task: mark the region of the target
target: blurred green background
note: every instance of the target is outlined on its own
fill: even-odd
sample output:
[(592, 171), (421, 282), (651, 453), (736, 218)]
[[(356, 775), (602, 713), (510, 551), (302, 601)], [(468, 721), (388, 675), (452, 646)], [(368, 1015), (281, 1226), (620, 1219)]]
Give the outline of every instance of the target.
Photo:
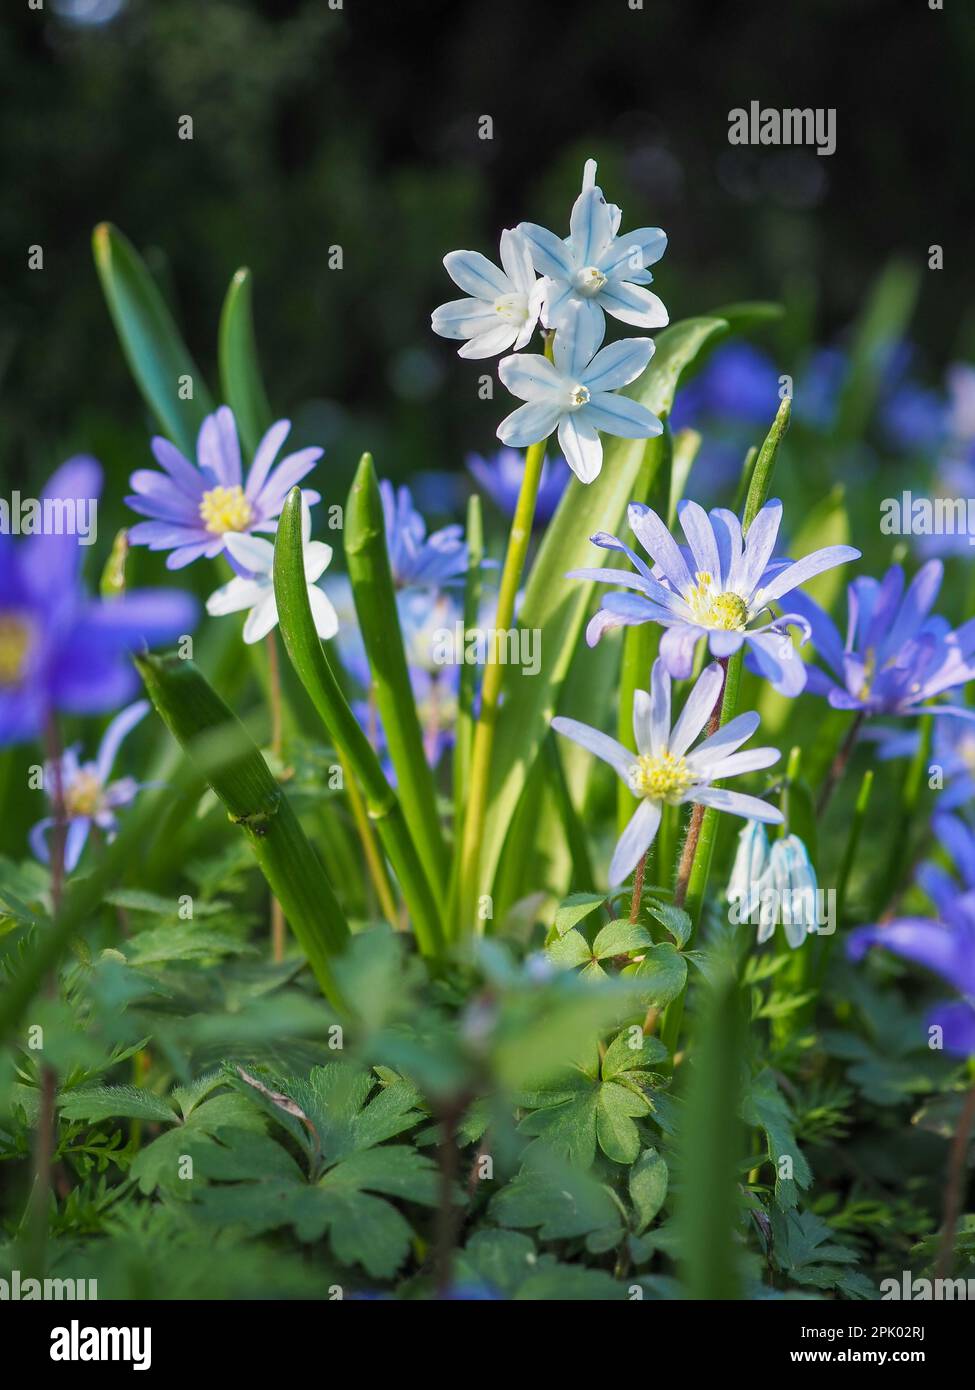
[[(790, 314), (762, 343), (786, 371), (808, 341), (832, 341), (856, 315), (879, 268), (896, 254), (925, 267), (930, 243), (945, 246), (945, 271), (925, 270), (912, 329), (920, 378), (939, 384), (946, 363), (970, 352), (975, 330), (968, 303), (975, 28), (960, 4), (895, 6), (888, 0), (796, 0), (784, 5), (621, 0), (560, 5), (511, 0), (441, 0), (391, 4), (375, 0), (207, 0), (48, 0), (40, 12), (8, 4), (0, 30), (0, 73), (6, 108), (0, 142), (6, 189), (0, 204), (0, 234), (5, 272), (0, 289), (0, 467), (13, 486), (41, 478), (69, 452), (94, 451), (108, 468), (107, 509), (118, 522), (127, 473), (148, 463), (148, 420), (121, 357), (90, 260), (90, 230), (102, 218), (116, 222), (146, 255), (212, 383), (218, 310), (231, 274), (242, 263), (253, 267), (259, 345), (275, 411), (293, 415), (299, 437), (327, 447), (326, 494), (343, 494), (360, 448), (371, 447), (386, 474), (461, 467), (467, 450), (488, 450), (505, 401), (479, 401), (476, 373), (428, 330), (429, 310), (455, 293), (439, 261), (447, 250), (464, 246), (495, 254), (498, 230), (523, 218), (564, 226), (586, 154), (600, 158), (600, 182), (624, 209), (624, 226), (662, 224), (671, 242), (655, 283), (675, 320), (741, 297), (785, 300)], [(838, 150), (731, 147), (727, 113), (755, 99), (764, 105), (836, 107)], [(44, 271), (27, 270), (28, 246), (44, 247)], [(479, 116), (492, 116), (494, 139), (478, 139)], [(182, 115), (193, 116), (193, 140), (177, 138)], [(343, 247), (343, 269), (329, 269), (328, 247)]]

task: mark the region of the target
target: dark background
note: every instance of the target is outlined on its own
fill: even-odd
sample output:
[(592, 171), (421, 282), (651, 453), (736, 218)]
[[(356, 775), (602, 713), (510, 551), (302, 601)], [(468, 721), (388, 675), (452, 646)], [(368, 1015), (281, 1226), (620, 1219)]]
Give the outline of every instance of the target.
[[(65, 455), (86, 448), (103, 458), (116, 496), (131, 468), (147, 464), (147, 417), (125, 369), (91, 264), (89, 232), (103, 218), (119, 224), (152, 264), (212, 385), (219, 304), (235, 267), (252, 266), (261, 357), (275, 410), (294, 415), (299, 435), (323, 444), (343, 486), (360, 448), (371, 446), (386, 473), (459, 467), (468, 448), (490, 448), (500, 404), (476, 401), (476, 372), (427, 328), (430, 308), (456, 294), (439, 262), (445, 251), (465, 245), (495, 256), (499, 229), (527, 217), (563, 230), (587, 154), (599, 157), (601, 185), (624, 209), (624, 227), (662, 224), (671, 242), (654, 284), (676, 319), (740, 298), (784, 299), (790, 314), (763, 344), (787, 371), (799, 343), (833, 341), (858, 312), (874, 275), (896, 253), (926, 267), (928, 245), (944, 245), (946, 270), (926, 273), (911, 332), (921, 379), (940, 383), (945, 363), (972, 351), (975, 323), (968, 314), (975, 26), (960, 0), (932, 13), (926, 0), (792, 0), (786, 5), (650, 0), (637, 12), (624, 0), (545, 4), (524, 0), (348, 1), (337, 11), (321, 0), (46, 0), (41, 13), (9, 0), (0, 27), (3, 279), (0, 288), (0, 468), (16, 483), (41, 478)], [(836, 106), (838, 152), (824, 159), (811, 148), (734, 148), (727, 143), (728, 112), (757, 98), (764, 106)], [(26, 270), (28, 245), (44, 246), (44, 272)], [(178, 118), (193, 115), (194, 140), (177, 139)], [(493, 117), (494, 140), (477, 139), (478, 116)], [(343, 246), (344, 270), (328, 270), (328, 247)]]

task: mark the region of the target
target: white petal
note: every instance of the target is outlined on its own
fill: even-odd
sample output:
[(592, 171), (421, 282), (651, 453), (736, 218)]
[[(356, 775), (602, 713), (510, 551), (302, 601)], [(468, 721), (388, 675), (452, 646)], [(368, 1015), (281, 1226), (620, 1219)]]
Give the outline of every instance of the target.
[(767, 747), (741, 751), (707, 765), (707, 780), (719, 781), (731, 777), (766, 768), (777, 762), (782, 754), (775, 748)]
[(502, 421), (497, 428), (497, 436), (503, 443), (516, 448), (524, 448), (550, 435), (558, 423), (562, 413), (561, 406), (541, 402), (530, 402), (519, 407)]
[(718, 662), (713, 662), (703, 671), (690, 692), (670, 737), (669, 751), (675, 756), (682, 756), (707, 723), (714, 709), (724, 681), (724, 673)]
[(323, 590), (311, 583), (308, 590), (309, 600), (316, 631), (320, 639), (325, 640), (335, 636), (339, 627), (338, 617), (335, 608)]
[(237, 562), (250, 571), (259, 575), (271, 575), (273, 565), (274, 547), (270, 542), (249, 534), (229, 532), (225, 535), (226, 548)]
[(649, 409), (633, 399), (611, 392), (597, 392), (580, 412), (593, 426), (605, 432), (625, 438), (639, 439), (659, 436), (663, 431), (663, 423)]
[(781, 824), (785, 818), (780, 810), (754, 796), (738, 792), (712, 787), (708, 787), (694, 793), (689, 799), (706, 806), (712, 806), (719, 810), (747, 818), (773, 824)]
[(664, 327), (669, 321), (669, 313), (660, 298), (645, 288), (614, 279), (608, 281), (598, 297), (599, 302), (607, 312), (622, 322), (642, 328)]
[(618, 886), (635, 868), (654, 840), (662, 815), (662, 808), (660, 802), (644, 799), (638, 807), (619, 840), (610, 865), (608, 879), (610, 888)]
[(557, 280), (571, 280), (575, 271), (570, 251), (564, 242), (549, 230), (537, 224), (522, 222), (517, 229), (525, 236), (530, 245), (533, 263), (539, 274), (552, 277)]
[(629, 338), (620, 340), (601, 349), (592, 360), (582, 379), (591, 392), (613, 391), (632, 382), (643, 372), (654, 352), (654, 342), (648, 338)]
[(602, 466), (603, 452), (597, 429), (584, 417), (585, 411), (564, 415), (559, 424), (558, 438), (565, 460), (582, 483), (591, 483), (598, 475)]
[(248, 644), (253, 644), (263, 639), (278, 623), (278, 614), (273, 590), (263, 597), (257, 605), (249, 614), (243, 629), (243, 641)]
[(510, 392), (521, 399), (530, 402), (540, 401), (566, 403), (568, 394), (566, 382), (550, 361), (540, 354), (514, 354), (501, 360), (498, 366), (499, 377)]
[(211, 594), (206, 603), (206, 610), (210, 616), (221, 616), (253, 607), (259, 603), (268, 590), (268, 584), (236, 577)]
[(552, 728), (557, 732), (571, 739), (612, 766), (623, 780), (627, 780), (629, 772), (635, 761), (635, 755), (615, 739), (608, 735), (576, 720), (559, 716), (552, 720)]
[(304, 547), (304, 573), (306, 581), (312, 584), (320, 577), (330, 563), (333, 553), (332, 548), (325, 543), (318, 541), (311, 541)]
[(582, 268), (594, 264), (612, 239), (612, 219), (604, 197), (599, 189), (595, 186), (582, 192), (575, 202), (570, 215), (570, 232), (572, 247), (576, 261)]
[(492, 304), (470, 298), (446, 302), (433, 311), (431, 318), (431, 327), (438, 335), (453, 339), (467, 339), (486, 330), (497, 321), (497, 313)]
[(604, 329), (604, 319), (601, 311), (592, 300), (573, 299), (567, 305), (556, 333), (553, 348), (554, 361), (562, 375), (576, 381), (581, 381), (602, 340)]
[(526, 295), (530, 294), (536, 282), (535, 274), (530, 245), (523, 233), (516, 229), (507, 229), (502, 232), (500, 242), (500, 254), (502, 266), (515, 290)]
[(760, 718), (756, 712), (750, 711), (735, 716), (695, 748), (688, 758), (688, 762), (695, 767), (704, 767), (726, 758), (751, 737), (759, 726)]
[(444, 257), (444, 265), (452, 279), (462, 290), (478, 299), (492, 302), (500, 296), (512, 292), (507, 275), (480, 253), (458, 249)]
[(659, 228), (642, 227), (627, 233), (605, 248), (596, 265), (607, 277), (618, 274), (619, 278), (629, 280), (633, 274), (658, 261), (663, 255), (667, 247), (667, 235)]
[(511, 347), (519, 336), (519, 329), (517, 324), (495, 318), (489, 322), (485, 330), (472, 335), (469, 340), (458, 351), (458, 355), (469, 360), (479, 360), (493, 356)]

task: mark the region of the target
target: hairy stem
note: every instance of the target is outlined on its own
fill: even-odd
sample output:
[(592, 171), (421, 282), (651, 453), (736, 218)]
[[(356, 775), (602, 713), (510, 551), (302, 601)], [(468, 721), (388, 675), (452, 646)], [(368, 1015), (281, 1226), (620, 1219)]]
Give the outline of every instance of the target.
[(975, 1084), (966, 1095), (951, 1146), (945, 1195), (942, 1234), (935, 1278), (943, 1279), (949, 1277), (954, 1259), (954, 1239), (963, 1196), (965, 1165), (969, 1137), (975, 1117)]

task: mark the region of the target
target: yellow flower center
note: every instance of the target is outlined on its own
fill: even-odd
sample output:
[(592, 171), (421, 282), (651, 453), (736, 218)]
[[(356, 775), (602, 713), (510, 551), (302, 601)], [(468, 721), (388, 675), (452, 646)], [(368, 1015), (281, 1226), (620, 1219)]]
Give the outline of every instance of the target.
[(876, 674), (877, 662), (875, 649), (869, 648), (865, 655), (863, 667), (863, 677), (860, 688), (856, 697), (861, 700), (866, 700), (869, 696), (873, 680)]
[(245, 532), (253, 519), (252, 509), (240, 485), (229, 487), (217, 486), (204, 493), (199, 505), (199, 512), (208, 532), (217, 535), (232, 532)]
[(103, 794), (102, 784), (95, 773), (82, 769), (76, 775), (70, 785), (65, 788), (64, 796), (65, 808), (69, 816), (91, 816), (100, 808)]
[(636, 794), (653, 800), (677, 803), (696, 781), (683, 756), (676, 757), (669, 752), (657, 755), (641, 754), (629, 770), (629, 785)]
[(30, 632), (25, 624), (14, 616), (0, 614), (0, 687), (15, 685), (23, 675), (30, 646)]
[(517, 293), (510, 293), (498, 297), (494, 302), (494, 310), (502, 319), (513, 324), (522, 324), (526, 320), (528, 312), (528, 301), (525, 295)]
[(569, 396), (569, 400), (570, 408), (577, 409), (589, 403), (591, 396), (589, 389), (584, 385), (578, 384), (571, 389)]
[(607, 276), (594, 266), (590, 266), (579, 271), (575, 278), (575, 287), (579, 293), (587, 297), (594, 296), (600, 292), (607, 282)]
[(743, 631), (746, 627), (749, 615), (748, 605), (741, 596), (733, 592), (715, 592), (713, 577), (709, 572), (702, 571), (695, 574), (696, 584), (685, 596), (695, 621), (703, 627), (729, 631)]

